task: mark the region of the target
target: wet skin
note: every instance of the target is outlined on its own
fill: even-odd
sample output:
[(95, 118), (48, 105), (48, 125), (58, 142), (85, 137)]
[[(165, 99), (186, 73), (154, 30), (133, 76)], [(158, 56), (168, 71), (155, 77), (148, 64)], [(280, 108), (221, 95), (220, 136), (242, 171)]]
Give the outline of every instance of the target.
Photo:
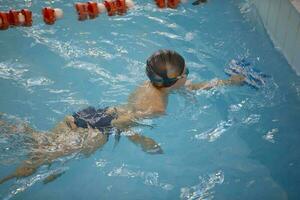
[[(39, 167), (43, 165), (50, 165), (55, 159), (75, 153), (80, 153), (86, 156), (90, 155), (105, 144), (108, 138), (108, 132), (100, 132), (98, 129), (77, 127), (72, 116), (66, 116), (63, 121), (59, 122), (50, 132), (38, 132), (24, 124), (24, 133), (32, 139), (32, 148), (28, 157), (12, 174), (0, 179), (1, 184), (11, 179), (29, 176), (36, 172)], [(165, 113), (168, 102), (168, 95), (170, 92), (180, 88), (185, 87), (189, 90), (207, 90), (218, 86), (233, 85), (241, 85), (245, 78), (241, 76), (233, 76), (226, 80), (217, 80), (208, 82), (192, 84), (186, 81), (186, 77), (180, 78), (173, 86), (166, 88), (155, 88), (150, 82), (146, 82), (140, 86), (130, 95), (126, 104), (111, 108), (106, 112), (117, 112), (118, 118), (112, 121), (112, 126), (122, 132), (126, 132), (129, 140), (140, 147), (145, 152), (151, 154), (163, 154), (162, 148), (152, 139), (134, 132), (130, 128), (139, 125), (138, 120), (159, 116)], [(15, 126), (6, 124), (1, 120), (0, 126), (6, 125), (11, 132), (15, 132)], [(49, 177), (49, 180), (54, 180), (56, 177)]]

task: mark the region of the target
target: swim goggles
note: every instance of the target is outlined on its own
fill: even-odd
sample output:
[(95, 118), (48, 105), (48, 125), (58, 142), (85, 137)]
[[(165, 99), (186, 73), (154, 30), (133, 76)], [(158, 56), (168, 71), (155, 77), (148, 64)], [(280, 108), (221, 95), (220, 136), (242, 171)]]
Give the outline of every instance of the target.
[(165, 78), (158, 75), (153, 71), (151, 67), (147, 67), (147, 71), (149, 72), (150, 71), (153, 73), (147, 73), (152, 75), (149, 77), (152, 82), (161, 83), (175, 83), (177, 80), (187, 77), (189, 73), (189, 70), (186, 66), (184, 70), (185, 70), (182, 74), (174, 78)]

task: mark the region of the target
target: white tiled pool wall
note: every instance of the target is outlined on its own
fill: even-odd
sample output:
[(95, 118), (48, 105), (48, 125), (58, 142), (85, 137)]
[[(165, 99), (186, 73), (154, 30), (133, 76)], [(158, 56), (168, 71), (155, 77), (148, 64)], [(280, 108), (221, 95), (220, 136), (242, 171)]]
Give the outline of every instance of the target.
[(266, 29), (268, 33), (275, 45), (277, 47), (281, 50), (291, 66), (295, 69), (298, 75), (300, 75), (300, 0), (254, 0), (255, 4), (263, 22)]

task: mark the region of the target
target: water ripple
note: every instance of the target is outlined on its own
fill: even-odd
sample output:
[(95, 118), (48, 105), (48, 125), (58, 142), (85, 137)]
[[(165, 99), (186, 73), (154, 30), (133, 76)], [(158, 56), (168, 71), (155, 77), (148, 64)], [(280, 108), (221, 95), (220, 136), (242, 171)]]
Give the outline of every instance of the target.
[(0, 78), (4, 79), (11, 80), (17, 83), (17, 85), (23, 86), (27, 91), (32, 92), (34, 92), (33, 87), (41, 86), (45, 86), (53, 84), (55, 82), (44, 76), (26, 78), (28, 75), (29, 70), (29, 66), (25, 64), (23, 64), (16, 62), (10, 61), (0, 62)]
[[(101, 57), (107, 60), (110, 60), (115, 56), (104, 50), (99, 47), (91, 47), (90, 44), (86, 47), (84, 47), (80, 45), (80, 41), (74, 40), (68, 40), (64, 41), (60, 39), (54, 37), (57, 30), (53, 28), (52, 29), (44, 30), (40, 27), (42, 25), (37, 25), (35, 26), (34, 26), (30, 29), (22, 29), (23, 32), (25, 37), (33, 38), (36, 42), (32, 45), (41, 44), (47, 46), (46, 50), (47, 49), (51, 50), (54, 53), (67, 60), (70, 60), (75, 58), (79, 58), (84, 56), (95, 57)], [(53, 35), (53, 38), (49, 37)]]
[(199, 176), (199, 184), (189, 187), (185, 187), (181, 188), (181, 190), (180, 199), (185, 200), (202, 200), (206, 199), (206, 200), (215, 198), (213, 197), (214, 191), (211, 190), (216, 186), (216, 185), (221, 184), (224, 182), (224, 174), (221, 170), (211, 174), (206, 177)]
[[(172, 184), (161, 182), (159, 178), (159, 174), (156, 172), (148, 172), (140, 170), (136, 170), (130, 169), (128, 165), (124, 164), (123, 164), (119, 167), (114, 167), (111, 171), (107, 172), (104, 172), (108, 175), (106, 176), (115, 177), (119, 177), (134, 178), (138, 178), (142, 180), (145, 185), (151, 186), (158, 187), (164, 190), (171, 190), (175, 187)], [(101, 159), (98, 161), (96, 161), (96, 166), (99, 167), (103, 168), (107, 165), (107, 161)]]
[(44, 180), (48, 177), (53, 174), (57, 174), (62, 173), (69, 169), (68, 167), (62, 167), (52, 170), (47, 170), (45, 171), (30, 177), (31, 178), (25, 178), (19, 179), (17, 180), (17, 184), (13, 186), (10, 190), (9, 194), (5, 197), (4, 196), (3, 200), (7, 200), (11, 199), (17, 195), (18, 194), (25, 191), (25, 190), (29, 188), (36, 183), (42, 180)]
[(251, 114), (249, 117), (242, 119), (242, 123), (249, 125), (252, 124), (258, 123), (261, 117), (261, 115), (255, 114)]
[(36, 78), (31, 78), (27, 79), (26, 83), (27, 87), (40, 86), (44, 86), (49, 85), (54, 83), (55, 82), (47, 78), (43, 77), (38, 77)]
[(88, 71), (90, 73), (94, 75), (95, 74), (96, 74), (98, 79), (105, 83), (109, 84), (113, 82), (116, 82), (116, 80), (110, 73), (110, 72), (101, 67), (96, 64), (88, 62), (78, 61), (71, 61), (64, 67), (71, 68)]
[(57, 39), (51, 38), (50, 38), (46, 35), (54, 35), (56, 31), (57, 30), (53, 29), (43, 30), (40, 26), (42, 25), (37, 25), (35, 26), (34, 26), (29, 29), (23, 29), (21, 30), (25, 33), (24, 36), (26, 37), (33, 38), (35, 41), (34, 45), (39, 44), (41, 44), (47, 46), (47, 49), (51, 50), (54, 53), (66, 59), (76, 58), (81, 57), (84, 51), (75, 45), (73, 41), (72, 40), (66, 41), (64, 42)]
[(174, 29), (179, 27), (178, 26), (176, 23), (171, 23), (167, 21), (157, 17), (149, 16), (151, 15), (146, 15), (147, 18), (153, 21), (166, 26), (166, 27)]
[(278, 128), (273, 128), (273, 129), (268, 131), (263, 137), (263, 139), (264, 139), (269, 142), (274, 143), (275, 143), (275, 141), (274, 136), (279, 132)]
[(172, 39), (183, 40), (183, 38), (181, 36), (167, 32), (156, 31), (151, 33), (158, 35), (159, 35)]
[(228, 128), (232, 126), (232, 120), (227, 120), (229, 121), (221, 121), (221, 122), (217, 124), (217, 127), (196, 135), (193, 137), (198, 140), (208, 140), (209, 142), (213, 142), (219, 138), (224, 132), (228, 130)]
[(7, 61), (5, 62), (1, 62), (0, 65), (0, 78), (13, 80), (16, 81), (22, 80), (23, 75), (28, 71), (27, 67), (26, 69), (24, 65), (25, 64), (15, 63), (11, 61)]
[(74, 97), (70, 96), (60, 99), (56, 100), (50, 100), (45, 103), (67, 103), (71, 105), (89, 105), (88, 101), (84, 99), (75, 99)]

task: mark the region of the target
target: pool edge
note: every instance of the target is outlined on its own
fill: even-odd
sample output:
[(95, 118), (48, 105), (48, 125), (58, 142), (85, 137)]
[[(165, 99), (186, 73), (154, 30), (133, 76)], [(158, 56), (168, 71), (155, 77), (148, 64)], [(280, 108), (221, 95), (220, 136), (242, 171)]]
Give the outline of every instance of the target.
[(300, 0), (254, 0), (254, 3), (262, 20), (262, 21), (267, 32), (275, 46), (281, 51), (289, 63), (296, 72), (299, 77), (300, 75), (300, 19)]

